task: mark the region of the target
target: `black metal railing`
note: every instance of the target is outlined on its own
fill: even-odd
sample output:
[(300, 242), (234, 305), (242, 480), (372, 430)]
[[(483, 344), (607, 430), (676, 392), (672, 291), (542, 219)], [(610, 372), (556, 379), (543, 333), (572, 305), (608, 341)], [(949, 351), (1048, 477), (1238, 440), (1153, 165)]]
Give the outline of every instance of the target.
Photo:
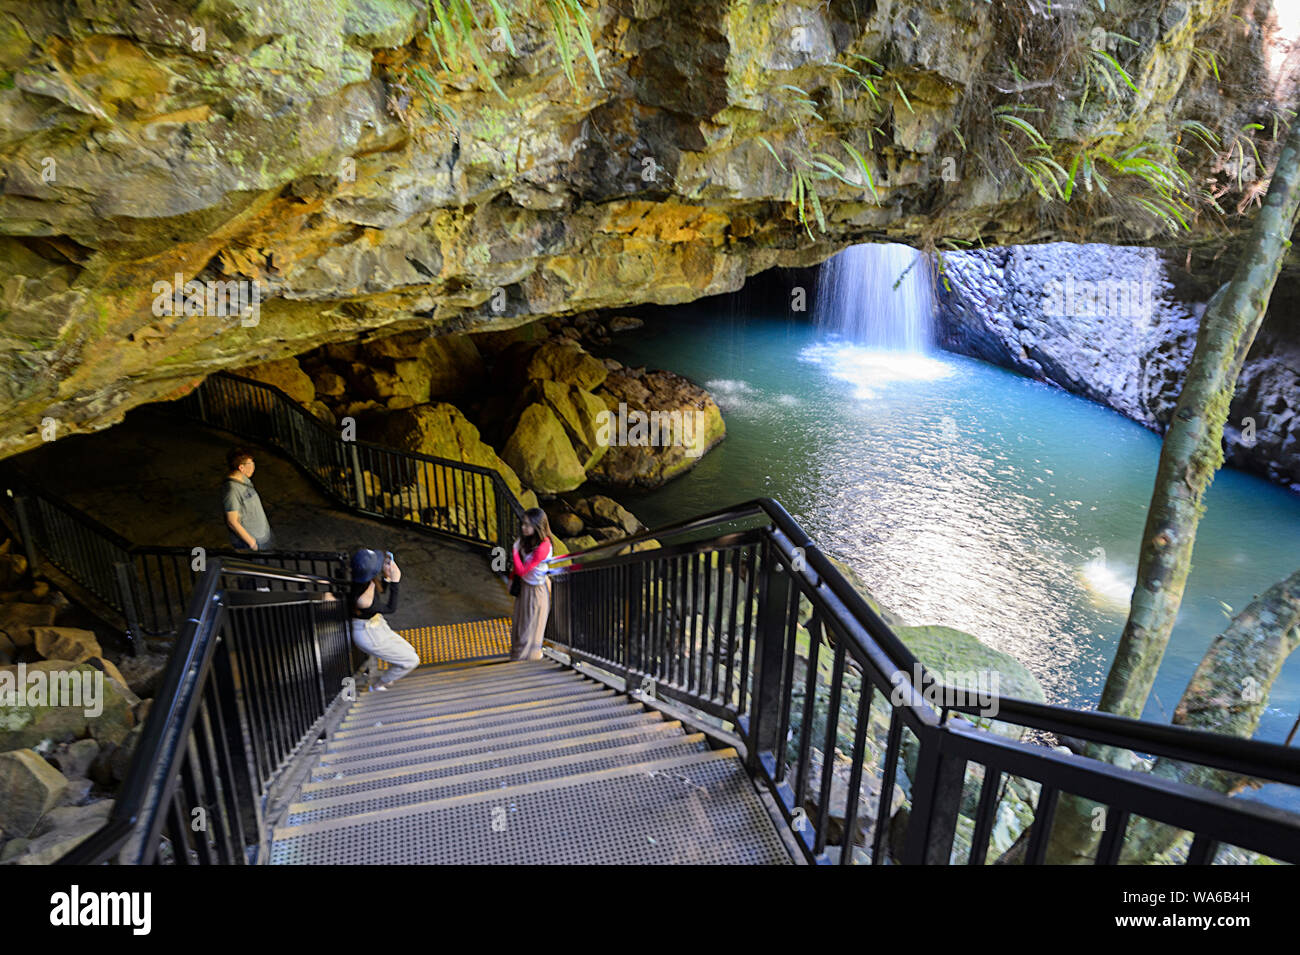
[(745, 746), (750, 772), (773, 793), (809, 861), (841, 864), (1039, 862), (1049, 860), (1054, 828), (1065, 805), (1087, 824), (1081, 851), (1098, 863), (1147, 860), (1144, 851), (1199, 864), (1241, 850), (1288, 862), (1300, 862), (1300, 816), (1254, 802), (1049, 747), (1052, 738), (1091, 743), (1212, 772), (1300, 788), (1300, 754), (1278, 745), (999, 697), (963, 698), (923, 665), (779, 504), (764, 498), (555, 560), (548, 638), (572, 656), (624, 677), (629, 690), (652, 685), (654, 694), (725, 722)]
[(344, 428), (326, 424), (274, 386), (224, 373), (211, 376), (192, 392), (169, 406), (187, 418), (281, 450), (332, 500), (359, 513), (413, 525), (441, 536), (483, 547), (508, 546), (517, 535), (523, 507), (500, 473), (491, 468), (350, 439)]
[[(745, 748), (748, 770), (774, 797), (809, 861), (839, 864), (1044, 862), (1062, 849), (1054, 829), (1102, 819), (1097, 835), (1077, 840), (1088, 857), (1100, 863), (1147, 860), (1144, 851), (1192, 863), (1223, 861), (1242, 851), (1288, 862), (1300, 862), (1300, 817), (1273, 807), (1045, 745), (1066, 740), (1212, 775), (1300, 788), (1300, 754), (1281, 746), (989, 695), (977, 706), (956, 697), (941, 675), (926, 669), (781, 506), (764, 498), (556, 559), (548, 638), (578, 663), (587, 661), (723, 724)], [(237, 574), (308, 590), (243, 591), (222, 582), (220, 557), (199, 578), (167, 685), (156, 697), (167, 726), (184, 726), (185, 747), (169, 744), (151, 715), (113, 837), (101, 837), (81, 858), (104, 858), (105, 839), (122, 859), (149, 860), (159, 833), (167, 834), (176, 861), (237, 861), (239, 845), (264, 856), (265, 840), (257, 810), (330, 706), (330, 680), (343, 680), (346, 632), (310, 575), (240, 563)], [(194, 419), (285, 450), (333, 499), (359, 512), (413, 524), (439, 536), (503, 547), (516, 536), (521, 507), (499, 474), (473, 466), (344, 440), (271, 386), (220, 375), (185, 399)], [(54, 554), (98, 588), (125, 543), (85, 519)], [(219, 840), (187, 836), (185, 813), (221, 802), (226, 814)], [(40, 506), (39, 526), (66, 529), (70, 508)], [(32, 529), (31, 508), (9, 501), (6, 508)], [(230, 742), (235, 724), (245, 736), (236, 756)], [(139, 851), (124, 846), (129, 831), (143, 839)], [(323, 638), (319, 614), (340, 628)], [(156, 763), (157, 780), (139, 776)]]
[[(294, 572), (337, 580), (346, 580), (348, 555), (342, 552), (274, 550), (264, 551), (136, 545), (56, 495), (22, 476), (12, 466), (0, 466), (1, 503), (25, 550), (30, 567), (35, 571), (43, 559), (96, 601), (112, 622), (121, 628), (135, 651), (145, 637), (172, 638), (177, 633), (195, 583), (212, 558), (232, 558)], [(274, 577), (262, 584), (277, 590), (288, 584)]]
[(127, 775), (106, 825), (58, 861), (62, 864), (242, 864), (267, 862), (271, 828), (270, 809), (293, 782), (292, 768), (311, 756), (312, 744), (324, 734), (329, 717), (352, 699), (356, 669), (344, 601), (333, 597), (330, 579), (217, 558), (198, 579), (173, 654), (143, 728)]

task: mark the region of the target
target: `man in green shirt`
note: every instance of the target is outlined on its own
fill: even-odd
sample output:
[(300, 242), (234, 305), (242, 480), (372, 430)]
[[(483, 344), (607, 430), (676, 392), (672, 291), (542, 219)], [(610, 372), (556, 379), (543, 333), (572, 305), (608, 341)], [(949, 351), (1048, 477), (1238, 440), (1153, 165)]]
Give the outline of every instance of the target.
[(235, 448), (228, 454), (227, 461), (230, 470), (223, 483), (223, 509), (232, 544), (235, 548), (263, 551), (273, 548), (273, 536), (260, 497), (251, 480), (255, 467), (253, 456), (244, 448)]

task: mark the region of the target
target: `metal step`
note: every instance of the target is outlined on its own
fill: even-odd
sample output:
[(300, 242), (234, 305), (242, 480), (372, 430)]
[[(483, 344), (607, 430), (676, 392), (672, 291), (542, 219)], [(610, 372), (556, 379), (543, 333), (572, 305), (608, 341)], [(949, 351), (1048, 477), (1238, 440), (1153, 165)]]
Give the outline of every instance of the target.
[(470, 683), (496, 679), (518, 678), (520, 674), (571, 672), (568, 668), (551, 660), (534, 661), (481, 663), (458, 666), (421, 666), (396, 682), (390, 690), (383, 693), (367, 693), (365, 699), (381, 699), (388, 694), (407, 686), (455, 685), (459, 683)]
[(516, 713), (521, 717), (567, 703), (577, 703), (586, 699), (609, 698), (613, 694), (597, 692), (588, 696), (571, 694), (528, 700), (518, 703), (504, 703), (497, 706), (472, 709), (458, 713), (441, 713), (437, 716), (423, 716), (407, 720), (376, 721), (359, 726), (355, 729), (338, 730), (331, 739), (355, 739), (367, 734), (384, 733), (410, 729), (414, 726), (426, 726), (432, 730), (455, 724), (476, 725), (476, 721), (496, 719)]
[(672, 864), (787, 864), (791, 861), (733, 749), (725, 749), (590, 771), (571, 776), (507, 786), (496, 791), (472, 793), (277, 828), (270, 861), (283, 864), (569, 863)]
[(366, 751), (375, 747), (424, 741), (430, 744), (474, 741), (512, 735), (526, 729), (530, 731), (579, 725), (586, 722), (629, 716), (646, 711), (642, 703), (611, 695), (597, 700), (586, 700), (541, 711), (525, 720), (513, 715), (493, 721), (469, 721), (453, 725), (436, 733), (420, 727), (399, 731), (386, 735), (377, 735), (327, 744), (320, 755), (332, 757)]
[(486, 696), (533, 690), (539, 692), (550, 687), (593, 684), (576, 674), (553, 673), (555, 674), (536, 673), (484, 684), (470, 683), (453, 687), (432, 686), (398, 690), (402, 683), (396, 684), (394, 689), (381, 694), (366, 694), (367, 699), (354, 703), (349, 709), (347, 719), (384, 718), (384, 714), (417, 706), (452, 704), (463, 701), (469, 703)]
[[(507, 691), (484, 694), (472, 700), (459, 699), (451, 702), (422, 704), (414, 702), (407, 706), (374, 714), (345, 715), (340, 728), (353, 729), (437, 716), (460, 716), (494, 707), (506, 706), (515, 703), (528, 703), (540, 695), (526, 688), (522, 689), (515, 688)], [(598, 691), (597, 685), (589, 681), (575, 681), (545, 688), (545, 698), (553, 700), (563, 697), (573, 697)]]
[(398, 752), (368, 754), (364, 758), (347, 761), (322, 762), (312, 769), (312, 782), (355, 778), (360, 775), (387, 771), (391, 774), (411, 766), (426, 767), (456, 765), (490, 756), (501, 758), (520, 752), (536, 752), (573, 745), (575, 741), (615, 738), (619, 735), (637, 731), (666, 732), (668, 728), (681, 726), (677, 721), (664, 721), (661, 713), (645, 712), (598, 723), (586, 723), (554, 730), (521, 733), (505, 738), (463, 743), (452, 746), (414, 747)]
[[(356, 792), (334, 795), (298, 802), (290, 807), (286, 824), (293, 825), (469, 793), (496, 790), (518, 784), (573, 775), (593, 770), (632, 764), (646, 760), (683, 756), (709, 749), (704, 734), (662, 735), (603, 749), (532, 758), (507, 766), (495, 759), (467, 765), (467, 771)], [(470, 770), (469, 766), (485, 767)]]

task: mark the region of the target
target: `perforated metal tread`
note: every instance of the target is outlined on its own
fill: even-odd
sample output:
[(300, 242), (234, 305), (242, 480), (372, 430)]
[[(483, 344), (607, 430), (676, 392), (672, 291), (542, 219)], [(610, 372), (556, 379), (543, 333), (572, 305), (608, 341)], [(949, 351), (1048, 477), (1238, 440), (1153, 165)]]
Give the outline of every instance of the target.
[(491, 756), (503, 759), (520, 753), (560, 753), (577, 746), (644, 733), (662, 733), (680, 730), (678, 722), (665, 722), (658, 712), (644, 712), (598, 724), (579, 724), (554, 731), (522, 733), (509, 737), (459, 745), (454, 748), (413, 748), (343, 763), (320, 764), (313, 769), (313, 781), (380, 778), (376, 773), (398, 774), (412, 766), (420, 769), (453, 768)]
[[(463, 740), (476, 740), (509, 735), (518, 732), (523, 721), (516, 713), (493, 719), (483, 719), (460, 725), (441, 726), (436, 732), (418, 725), (406, 728), (383, 727), (374, 729), (366, 734), (329, 742), (326, 746), (325, 755), (330, 756), (372, 748), (378, 745), (417, 740), (448, 743)], [(611, 692), (597, 700), (583, 700), (545, 708), (525, 720), (531, 728), (537, 730), (574, 724), (585, 720), (644, 711), (643, 704), (615, 695)]]
[(418, 688), (422, 690), (484, 684), (505, 679), (516, 679), (526, 676), (565, 675), (574, 676), (578, 674), (550, 661), (504, 663), (482, 667), (484, 673), (477, 673), (469, 669), (442, 671), (434, 669), (417, 669), (389, 685), (389, 689), (383, 693), (367, 694), (362, 702), (383, 702), (387, 697), (410, 688)]
[(389, 723), (412, 719), (466, 712), (471, 707), (480, 710), (492, 707), (527, 702), (541, 695), (553, 699), (593, 692), (593, 684), (587, 681), (566, 681), (538, 688), (516, 686), (452, 700), (420, 702), (414, 699), (407, 704), (378, 711), (356, 712), (345, 717), (342, 726), (350, 729), (373, 724), (377, 721)]
[(271, 853), (272, 863), (397, 864), (459, 863), (658, 864), (787, 864), (791, 861), (733, 750), (722, 750), (512, 787), (497, 793), (481, 793), (278, 830)]
[(570, 695), (535, 699), (487, 707), (482, 709), (400, 720), (377, 720), (366, 723), (358, 723), (354, 727), (337, 731), (333, 738), (339, 740), (352, 740), (375, 732), (386, 733), (418, 727), (427, 727), (431, 733), (440, 730), (452, 731), (479, 724), (485, 720), (515, 716), (523, 718), (563, 705), (577, 704), (600, 697), (610, 698), (610, 692), (594, 692), (588, 696)]
[(595, 770), (628, 765), (654, 758), (685, 756), (709, 750), (702, 734), (683, 736), (675, 735), (654, 737), (609, 749), (579, 752), (522, 762), (509, 767), (495, 760), (480, 763), (481, 769), (427, 780), (417, 780), (379, 788), (294, 803), (285, 824), (292, 826), (314, 821), (477, 792), (484, 792), (537, 781), (555, 779)]
[(531, 722), (520, 723), (511, 731), (450, 740), (423, 738), (389, 741), (369, 748), (322, 754), (315, 768), (323, 775), (338, 771), (349, 772), (363, 767), (384, 765), (391, 766), (405, 765), (413, 761), (447, 761), (459, 759), (477, 753), (512, 750), (520, 747), (542, 745), (561, 745), (568, 739), (662, 721), (661, 713), (644, 709), (630, 712), (606, 711), (582, 711), (560, 726), (540, 726)]
[(653, 863), (790, 862), (787, 851), (733, 750), (710, 750), (702, 734), (687, 736), (678, 722), (569, 668), (545, 660), (468, 666), (452, 664), (416, 670), (384, 693), (365, 694), (348, 711), (274, 836), (272, 861), (284, 863), (531, 862)]

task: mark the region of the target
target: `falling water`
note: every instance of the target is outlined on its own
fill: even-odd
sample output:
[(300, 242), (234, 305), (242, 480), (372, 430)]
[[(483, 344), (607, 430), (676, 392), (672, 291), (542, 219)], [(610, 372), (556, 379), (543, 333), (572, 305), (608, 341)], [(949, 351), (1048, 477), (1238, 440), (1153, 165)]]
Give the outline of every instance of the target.
[(818, 327), (869, 348), (918, 353), (926, 351), (930, 345), (934, 297), (929, 265), (921, 253), (905, 245), (869, 243), (850, 247), (824, 263), (819, 274), (819, 288), (813, 318)]

